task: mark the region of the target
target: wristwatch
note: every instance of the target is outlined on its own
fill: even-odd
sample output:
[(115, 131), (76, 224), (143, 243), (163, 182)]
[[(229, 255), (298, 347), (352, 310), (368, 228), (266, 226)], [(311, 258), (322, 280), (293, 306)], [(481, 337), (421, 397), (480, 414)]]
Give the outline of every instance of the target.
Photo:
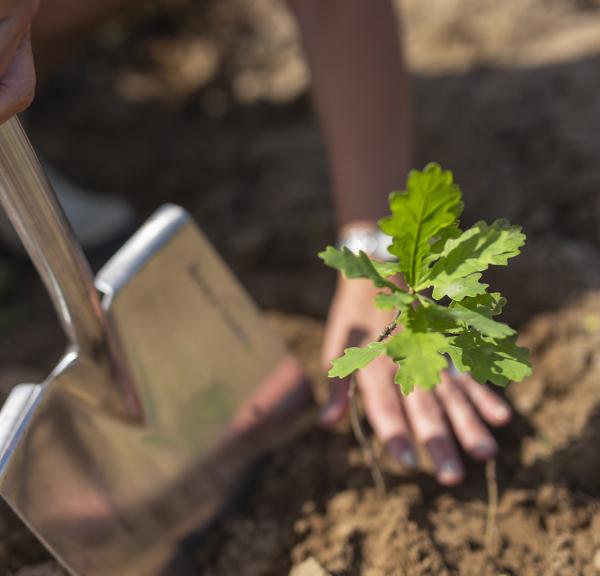
[(339, 249), (346, 248), (355, 254), (360, 252), (364, 252), (370, 257), (383, 261), (392, 261), (397, 259), (388, 252), (389, 247), (392, 243), (392, 238), (378, 229), (360, 228), (348, 228), (339, 238), (337, 246)]

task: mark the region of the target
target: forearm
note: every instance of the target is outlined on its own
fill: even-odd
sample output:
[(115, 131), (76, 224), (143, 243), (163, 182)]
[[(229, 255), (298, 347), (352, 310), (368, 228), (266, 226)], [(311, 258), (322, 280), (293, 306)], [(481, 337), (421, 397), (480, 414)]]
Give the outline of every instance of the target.
[(407, 78), (403, 65), (395, 11), (389, 0), (290, 0), (301, 30), (313, 79), (314, 99), (328, 149), (334, 198), (339, 229), (360, 223), (371, 224), (386, 213), (388, 193), (402, 185), (411, 162), (409, 110)]

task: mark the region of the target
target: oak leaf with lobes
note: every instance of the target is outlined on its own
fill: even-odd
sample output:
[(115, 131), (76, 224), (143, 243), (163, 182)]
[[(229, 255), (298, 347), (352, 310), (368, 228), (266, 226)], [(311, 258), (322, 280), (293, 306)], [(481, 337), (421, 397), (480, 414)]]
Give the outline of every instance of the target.
[[(526, 239), (520, 228), (500, 219), (489, 225), (481, 221), (463, 232), (458, 222), (463, 209), (462, 194), (450, 171), (444, 171), (438, 164), (430, 164), (422, 171), (413, 170), (409, 174), (405, 191), (390, 194), (391, 215), (379, 221), (381, 230), (393, 238), (389, 250), (398, 261), (382, 263), (371, 259), (363, 252), (355, 254), (346, 248), (339, 250), (330, 246), (319, 254), (326, 264), (350, 278), (368, 278), (381, 290), (374, 302), (378, 308), (397, 312), (391, 330), (383, 326), (380, 339), (365, 346), (346, 349), (342, 357), (333, 360), (329, 377), (347, 377), (384, 353), (398, 366), (395, 381), (406, 395), (417, 387), (429, 390), (441, 381), (441, 371), (448, 367), (448, 357), (460, 371), (469, 371), (475, 380), (505, 386), (511, 381), (519, 381), (531, 374), (528, 350), (517, 345), (517, 332), (506, 324), (496, 320), (507, 300), (499, 292), (488, 292), (488, 285), (481, 282), (483, 274), (490, 266), (506, 266), (510, 258), (517, 256)], [(406, 285), (393, 281), (400, 273)]]

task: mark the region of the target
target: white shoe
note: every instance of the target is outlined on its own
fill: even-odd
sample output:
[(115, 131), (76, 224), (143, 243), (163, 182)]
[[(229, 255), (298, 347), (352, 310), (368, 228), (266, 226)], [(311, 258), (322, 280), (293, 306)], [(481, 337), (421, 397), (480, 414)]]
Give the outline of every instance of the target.
[[(61, 205), (72, 227), (84, 250), (94, 250), (125, 234), (128, 230), (133, 228), (135, 221), (135, 212), (128, 202), (119, 198), (96, 194), (81, 188), (67, 179), (50, 166), (43, 166)], [(0, 242), (12, 250), (22, 254), (24, 250), (17, 235), (4, 212), (0, 210)]]

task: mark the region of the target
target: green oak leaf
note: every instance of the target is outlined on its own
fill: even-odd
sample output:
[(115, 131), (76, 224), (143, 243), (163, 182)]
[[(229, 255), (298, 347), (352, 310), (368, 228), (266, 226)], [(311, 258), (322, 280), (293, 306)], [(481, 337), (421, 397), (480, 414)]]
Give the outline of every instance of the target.
[(494, 338), (504, 338), (516, 334), (515, 330), (506, 324), (492, 319), (492, 311), (483, 307), (477, 308), (471, 308), (463, 305), (462, 302), (453, 302), (449, 308), (437, 305), (433, 305), (446, 312), (456, 321), (476, 330), (482, 334)]
[(411, 305), (414, 301), (415, 297), (405, 292), (394, 292), (390, 294), (386, 293), (380, 293), (375, 296), (375, 305), (380, 309), (385, 310), (404, 309)]
[(480, 282), (482, 275), (481, 273), (474, 273), (462, 278), (460, 277), (448, 277), (439, 279), (436, 288), (433, 292), (433, 297), (438, 300), (447, 295), (452, 301), (461, 301), (467, 297), (475, 297), (485, 293), (489, 285)]
[(440, 231), (437, 236), (430, 241), (430, 253), (426, 258), (426, 262), (429, 266), (438, 259), (442, 254), (447, 241), (451, 239), (457, 238), (463, 233), (456, 222), (448, 227)]
[[(447, 307), (439, 305), (422, 296), (418, 298), (422, 305), (413, 313), (413, 317), (418, 314), (423, 317), (422, 326), (426, 325), (428, 330), (449, 333), (463, 332), (467, 326), (485, 335), (497, 338), (503, 338), (515, 334), (514, 330), (506, 324), (493, 320), (490, 311), (482, 311), (466, 307), (456, 302)], [(406, 322), (415, 322), (409, 317)]]
[(374, 342), (365, 347), (354, 347), (346, 348), (342, 357), (332, 360), (332, 366), (328, 373), (328, 377), (334, 377), (343, 378), (350, 375), (353, 372), (366, 366), (378, 356), (385, 352), (385, 343), (381, 342)]
[(504, 387), (512, 381), (521, 381), (532, 373), (531, 367), (529, 363), (529, 351), (525, 348), (516, 345), (516, 335), (501, 339), (495, 339), (481, 334), (471, 329), (465, 333), (449, 339), (447, 351), (455, 365), (460, 371), (469, 372), (476, 381), (482, 384), (489, 382)]
[(397, 368), (394, 378), (394, 382), (398, 385), (403, 395), (407, 395), (414, 391), (416, 385), (417, 385), (415, 380), (412, 374), (408, 370), (404, 370), (402, 366)]
[(449, 231), (456, 222), (462, 211), (461, 191), (455, 183), (451, 172), (442, 170), (438, 164), (430, 164), (422, 171), (410, 171), (407, 181), (407, 190), (390, 194), (390, 207), (392, 214), (380, 221), (380, 227), (383, 232), (388, 234), (394, 238), (388, 252), (398, 257), (399, 266), (409, 286), (416, 287), (427, 271), (428, 260), (432, 252), (432, 240), (437, 237), (444, 231)]
[(508, 259), (520, 254), (519, 248), (526, 242), (519, 226), (510, 226), (506, 220), (497, 220), (490, 226), (481, 220), (458, 237), (448, 239), (439, 258), (416, 288), (420, 290), (433, 286), (433, 298), (439, 300), (447, 295), (454, 300), (459, 301), (466, 297), (472, 297), (484, 294), (486, 286), (479, 283), (481, 273), (491, 265), (507, 265)]
[(334, 268), (342, 272), (346, 278), (364, 278), (372, 280), (376, 287), (381, 288), (388, 288), (393, 291), (400, 291), (400, 288), (392, 282), (385, 279), (378, 269), (387, 272), (390, 268), (384, 268), (382, 264), (371, 261), (367, 255), (362, 251), (357, 255), (345, 247), (341, 251), (329, 245), (326, 250), (317, 255), (324, 261), (327, 266)]
[(451, 333), (460, 328), (460, 324), (449, 312), (447, 308), (438, 305), (424, 297), (419, 297), (420, 306), (407, 309), (401, 318), (403, 325), (413, 332), (428, 332)]
[[(487, 293), (488, 285), (482, 282), (482, 274), (492, 265), (507, 265), (509, 259), (519, 254), (525, 239), (520, 228), (500, 219), (490, 225), (480, 221), (464, 232), (460, 229), (458, 219), (462, 211), (461, 193), (450, 172), (444, 171), (436, 164), (430, 164), (422, 171), (410, 171), (405, 191), (390, 194), (391, 216), (380, 221), (381, 230), (393, 237), (389, 252), (398, 257), (398, 262), (380, 262), (370, 259), (363, 251), (356, 255), (345, 248), (341, 250), (329, 247), (319, 255), (327, 265), (340, 271), (348, 278), (369, 278), (377, 288), (384, 289), (375, 298), (375, 305), (382, 310), (398, 311), (397, 323), (404, 329), (390, 336), (387, 329), (382, 335), (383, 342), (374, 342), (363, 348), (347, 348), (342, 357), (333, 361), (329, 373), (331, 377), (345, 377), (366, 366), (381, 354), (387, 354), (398, 367), (394, 380), (405, 395), (418, 387), (430, 389), (441, 381), (441, 370), (447, 368), (449, 356), (459, 370), (470, 373), (481, 383), (488, 381), (500, 386), (523, 379), (531, 373), (528, 350), (516, 344), (516, 333), (510, 326), (496, 320), (507, 300), (498, 292)], [(408, 290), (402, 282), (392, 282), (392, 276), (403, 274)], [(431, 290), (431, 297), (425, 294), (424, 290)], [(450, 300), (443, 305), (440, 301), (445, 298)]]
[(396, 261), (389, 261), (383, 262), (375, 260), (371, 260), (374, 267), (378, 274), (385, 278), (395, 275), (400, 273), (400, 264)]
[(440, 382), (440, 372), (449, 366), (447, 360), (443, 354), (448, 346), (447, 339), (441, 334), (433, 332), (412, 332), (409, 328), (391, 337), (386, 344), (386, 352), (398, 364), (399, 368), (394, 381), (399, 384), (403, 393), (408, 394), (417, 386), (427, 390), (431, 389)]
[[(466, 297), (459, 302), (461, 306), (477, 312), (490, 318), (501, 314), (502, 310), (506, 303), (506, 298), (502, 296), (499, 292), (491, 293), (486, 293), (473, 297)], [(450, 302), (450, 308), (456, 307), (457, 303), (455, 302)]]

